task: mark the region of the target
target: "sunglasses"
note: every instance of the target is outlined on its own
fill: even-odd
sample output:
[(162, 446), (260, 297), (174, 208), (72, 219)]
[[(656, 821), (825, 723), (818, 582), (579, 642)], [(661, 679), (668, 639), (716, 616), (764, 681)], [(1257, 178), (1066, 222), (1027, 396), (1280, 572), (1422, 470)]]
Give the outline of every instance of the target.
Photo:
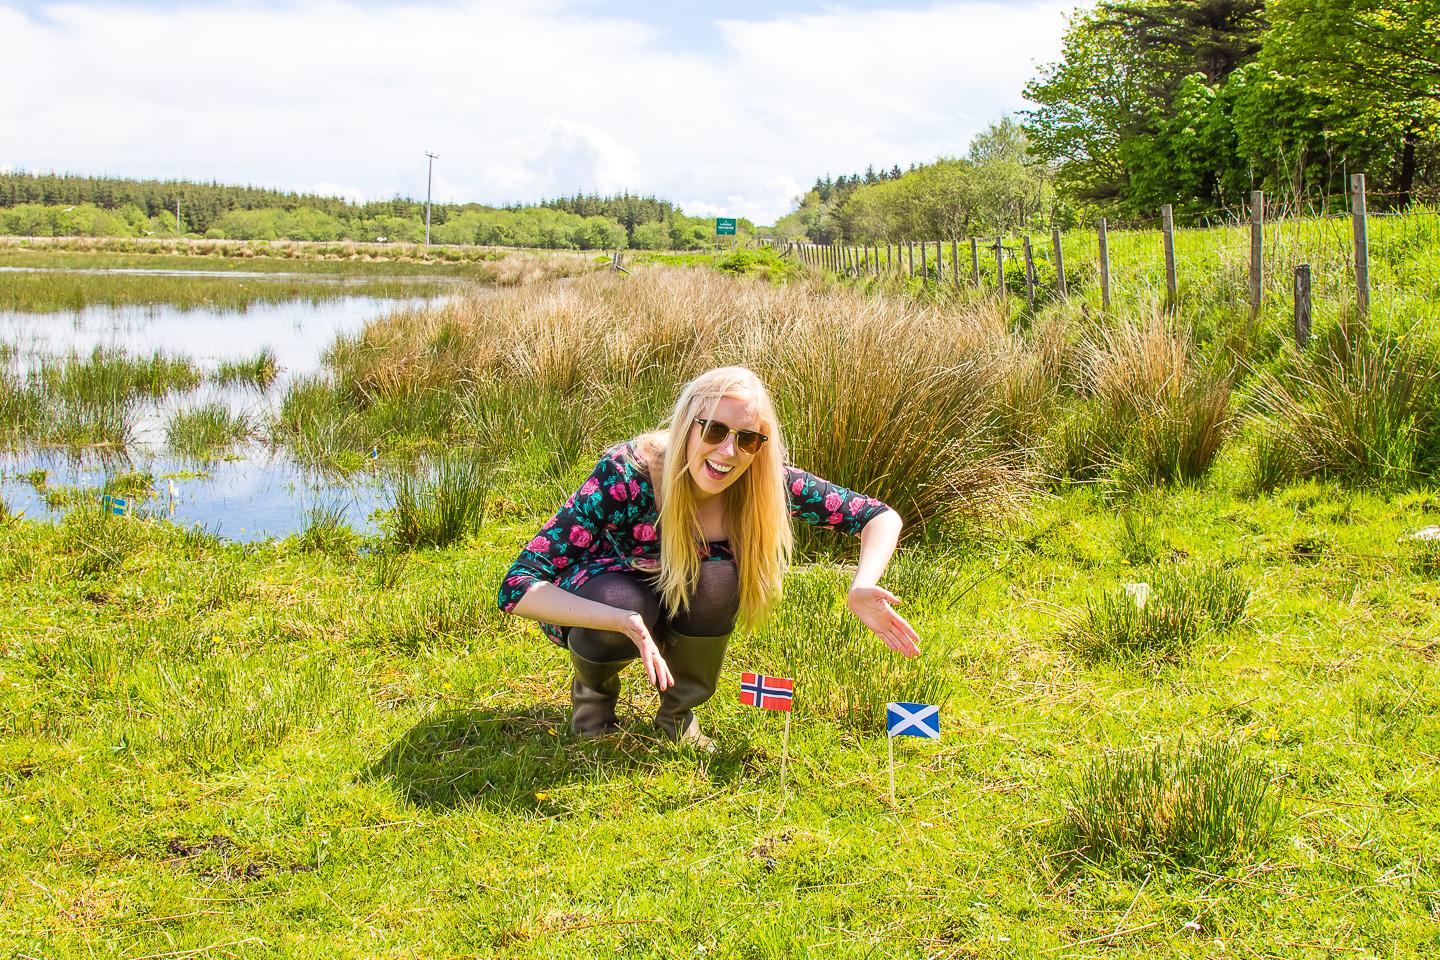
[(726, 424), (717, 420), (698, 418), (693, 421), (702, 427), (701, 438), (707, 445), (718, 446), (731, 434), (735, 434), (737, 447), (746, 454), (756, 454), (769, 437), (753, 430), (733, 430)]

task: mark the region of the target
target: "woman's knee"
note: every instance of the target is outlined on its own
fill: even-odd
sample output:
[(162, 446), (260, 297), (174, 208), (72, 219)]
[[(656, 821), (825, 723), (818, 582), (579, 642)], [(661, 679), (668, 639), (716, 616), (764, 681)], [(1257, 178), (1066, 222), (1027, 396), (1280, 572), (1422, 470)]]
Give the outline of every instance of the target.
[[(660, 621), (660, 604), (655, 592), (630, 575), (622, 573), (600, 574), (589, 580), (575, 592), (580, 597), (614, 607), (639, 613), (652, 634), (658, 629)], [(598, 662), (607, 662), (632, 659), (638, 655), (638, 651), (629, 637), (623, 633), (587, 627), (571, 627), (566, 632), (566, 643), (570, 650), (583, 658)]]
[(718, 636), (729, 633), (733, 630), (739, 609), (739, 590), (738, 571), (734, 561), (709, 560), (702, 563), (700, 576), (686, 612), (670, 619), (670, 625), (676, 632), (691, 636)]

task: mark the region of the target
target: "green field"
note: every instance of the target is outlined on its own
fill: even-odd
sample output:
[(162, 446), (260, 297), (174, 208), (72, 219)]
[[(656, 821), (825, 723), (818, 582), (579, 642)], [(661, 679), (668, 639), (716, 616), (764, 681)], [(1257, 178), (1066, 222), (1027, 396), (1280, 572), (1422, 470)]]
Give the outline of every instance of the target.
[[(0, 935), (17, 956), (246, 956), (1427, 957), (1439, 950), (1440, 546), (1410, 534), (1440, 523), (1440, 364), (1422, 277), (1386, 279), (1369, 330), (1322, 313), (1308, 351), (1293, 349), (1281, 305), (1252, 324), (1228, 274), (1207, 275), (1199, 232), (1183, 263), (1194, 289), (1172, 319), (1138, 296), (1102, 317), (1084, 292), (1031, 313), (968, 293), (939, 298), (757, 264), (765, 279), (658, 262), (399, 313), (332, 347), (324, 375), (290, 384), (274, 418), (253, 428), (306, 461), (345, 470), (379, 449), (396, 491), (377, 535), (362, 539), (317, 511), (308, 530), (284, 541), (241, 546), (149, 516), (106, 517), (83, 496), (58, 525), (11, 517), (0, 526)], [(584, 743), (568, 736), (568, 662), (532, 628), (493, 606), (497, 582), (523, 543), (610, 444), (657, 422), (683, 378), (727, 360), (749, 363), (773, 386), (796, 463), (894, 504), (911, 534), (886, 579), (923, 638), (921, 658), (893, 658), (844, 611), (847, 545), (809, 535), (773, 621), (733, 643), (720, 694), (701, 713), (721, 752), (703, 758), (655, 740), (648, 722), (657, 698), (629, 671), (620, 736)], [(0, 401), (46, 425), (43, 391), (104, 392), (172, 389), (182, 368), (74, 357), (40, 383), (5, 382)], [(890, 699), (942, 702), (944, 739), (897, 741), (896, 802), (889, 800), (882, 704)], [(781, 718), (737, 703), (742, 669), (798, 679), (785, 792), (780, 789)], [(1151, 586), (1142, 610), (1124, 587)]]

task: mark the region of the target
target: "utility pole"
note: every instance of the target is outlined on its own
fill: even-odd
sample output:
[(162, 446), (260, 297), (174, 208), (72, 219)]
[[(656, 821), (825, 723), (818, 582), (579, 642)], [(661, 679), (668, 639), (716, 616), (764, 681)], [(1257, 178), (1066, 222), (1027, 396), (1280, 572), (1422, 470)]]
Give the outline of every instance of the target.
[(180, 207), (181, 203), (179, 195), (176, 196), (176, 230), (179, 235), (181, 228), (181, 218)]
[(431, 210), (431, 185), (433, 177), (433, 160), (439, 156), (426, 150), (426, 156), (429, 158), (427, 176), (426, 224), (426, 234), (425, 243), (428, 248), (430, 244)]

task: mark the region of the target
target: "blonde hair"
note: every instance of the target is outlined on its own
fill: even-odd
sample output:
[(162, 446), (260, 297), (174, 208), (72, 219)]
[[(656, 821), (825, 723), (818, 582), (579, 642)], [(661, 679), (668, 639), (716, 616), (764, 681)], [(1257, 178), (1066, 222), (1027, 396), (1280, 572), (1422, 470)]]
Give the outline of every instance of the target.
[[(785, 444), (772, 399), (759, 377), (748, 368), (733, 366), (710, 370), (692, 379), (682, 390), (667, 424), (660, 430), (637, 438), (637, 449), (650, 470), (659, 500), (661, 569), (657, 585), (665, 608), (677, 613), (685, 611), (699, 579), (705, 540), (697, 509), (696, 488), (686, 458), (689, 434), (696, 417), (709, 417), (720, 399), (731, 398), (752, 402), (768, 440), (754, 456), (748, 468), (721, 494), (739, 579), (739, 617), (746, 626), (759, 622), (781, 596), (783, 577), (793, 553), (793, 534), (785, 486)], [(663, 464), (656, 477), (655, 464)]]

